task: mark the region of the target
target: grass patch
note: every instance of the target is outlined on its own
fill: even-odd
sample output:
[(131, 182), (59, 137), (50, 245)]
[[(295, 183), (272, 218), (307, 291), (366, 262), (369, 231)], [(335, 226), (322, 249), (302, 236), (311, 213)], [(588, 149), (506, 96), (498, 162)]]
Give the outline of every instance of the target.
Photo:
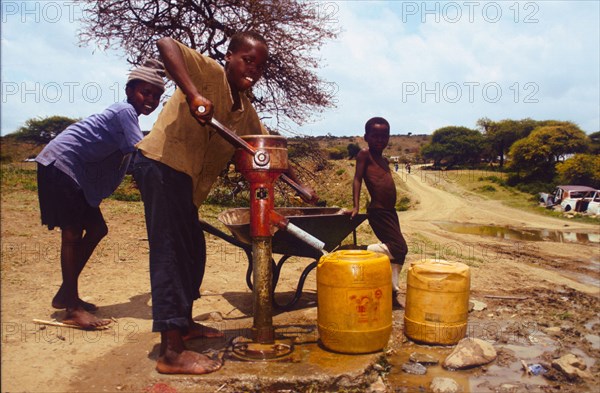
[(502, 186), (506, 186), (507, 184), (505, 180), (503, 178), (496, 175), (490, 175), (492, 176), (479, 177), (478, 181), (488, 181)]
[(567, 311), (556, 315), (557, 318), (561, 320), (570, 320), (573, 318), (573, 314)]
[(3, 192), (7, 192), (23, 190), (37, 191), (37, 171), (35, 163), (11, 163), (9, 164), (2, 164), (0, 167), (0, 172), (1, 184)]
[(141, 201), (141, 195), (131, 175), (126, 175), (124, 179), (117, 189), (113, 193), (109, 198), (115, 200), (129, 202), (137, 202)]
[(494, 186), (486, 184), (478, 188), (478, 191), (486, 193), (492, 192), (496, 192), (497, 190)]
[(599, 218), (578, 214), (567, 217), (561, 212), (546, 208), (539, 205), (538, 193), (546, 189), (542, 183), (528, 185), (516, 187), (509, 186), (506, 181), (507, 177), (505, 173), (483, 170), (458, 170), (454, 171), (446, 171), (441, 175), (449, 181), (454, 182), (467, 190), (487, 199), (491, 199), (498, 200), (510, 207), (542, 215), (558, 218), (572, 222), (591, 223), (596, 223), (600, 222)]

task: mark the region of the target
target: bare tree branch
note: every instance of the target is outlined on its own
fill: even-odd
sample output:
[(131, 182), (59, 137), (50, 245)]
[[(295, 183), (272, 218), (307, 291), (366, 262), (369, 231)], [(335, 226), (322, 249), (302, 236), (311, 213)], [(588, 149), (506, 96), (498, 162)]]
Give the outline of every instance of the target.
[(257, 110), (262, 116), (276, 118), (278, 128), (290, 129), (289, 121), (301, 125), (313, 119), (315, 114), (334, 106), (331, 83), (323, 80), (316, 73), (321, 60), (314, 55), (326, 41), (335, 39), (340, 31), (336, 22), (337, 4), (332, 2), (310, 2), (294, 0), (271, 1), (240, 0), (79, 0), (85, 10), (81, 19), (82, 27), (79, 32), (80, 44), (97, 46), (104, 49), (122, 49), (130, 63), (138, 65), (147, 57), (158, 57), (155, 41), (167, 35), (224, 64), (227, 41), (238, 31), (253, 30), (263, 35), (269, 44), (270, 59), (263, 78), (255, 87), (252, 95)]

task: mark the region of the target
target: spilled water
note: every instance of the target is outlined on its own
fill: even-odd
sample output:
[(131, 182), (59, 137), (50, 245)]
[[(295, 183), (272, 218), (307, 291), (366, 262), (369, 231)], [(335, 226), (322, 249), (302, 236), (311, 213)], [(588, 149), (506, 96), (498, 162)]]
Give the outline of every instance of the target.
[(434, 224), (447, 231), (464, 234), (494, 237), (507, 240), (534, 241), (547, 241), (565, 243), (600, 244), (600, 233), (591, 233), (568, 231), (562, 231), (543, 229), (518, 229), (507, 227), (488, 225), (468, 224), (443, 221), (433, 221)]
[[(537, 391), (545, 391), (549, 386), (548, 381), (541, 375), (527, 375), (523, 368), (522, 361), (529, 365), (544, 363), (543, 359), (544, 355), (555, 351), (559, 345), (556, 341), (536, 328), (528, 327), (529, 337), (522, 337), (510, 332), (509, 326), (514, 325), (515, 321), (477, 321), (471, 317), (468, 330), (468, 336), (485, 340), (492, 344), (498, 353), (498, 358), (490, 364), (471, 369), (450, 371), (443, 368), (441, 364), (454, 348), (453, 346), (420, 345), (410, 341), (403, 342), (397, 352), (387, 359), (391, 366), (391, 370), (387, 377), (388, 384), (399, 391), (414, 392), (425, 392), (430, 391), (430, 385), (434, 377), (450, 378), (454, 380), (464, 392), (491, 393), (501, 391), (512, 392)], [(425, 375), (415, 375), (406, 373), (402, 369), (402, 365), (409, 362), (410, 353), (416, 353), (427, 355), (438, 360), (439, 364), (426, 366), (427, 370)], [(589, 366), (594, 364), (595, 360), (576, 348), (571, 348), (570, 352), (578, 356)], [(597, 340), (599, 336), (590, 334), (588, 340)]]

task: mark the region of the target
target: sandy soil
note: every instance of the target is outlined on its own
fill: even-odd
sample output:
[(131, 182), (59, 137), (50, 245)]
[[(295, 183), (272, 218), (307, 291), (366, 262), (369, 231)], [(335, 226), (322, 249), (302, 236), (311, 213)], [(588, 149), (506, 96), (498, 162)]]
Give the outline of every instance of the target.
[[(59, 232), (40, 227), (36, 193), (29, 191), (2, 193), (2, 268), (1, 272), (2, 364), (2, 392), (91, 391), (152, 391), (162, 379), (154, 370), (159, 336), (152, 333), (148, 271), (148, 253), (142, 207), (141, 203), (103, 202), (103, 209), (110, 231), (108, 236), (100, 245), (82, 275), (80, 285), (82, 298), (100, 305), (98, 316), (115, 319), (110, 330), (92, 332), (38, 325), (32, 319), (61, 320), (64, 312), (51, 309), (50, 301), (61, 282), (58, 258)], [(432, 256), (469, 263), (472, 270), (471, 295), (487, 303), (491, 318), (518, 318), (536, 323), (537, 330), (557, 326), (562, 329), (558, 354), (573, 352), (583, 354), (595, 378), (590, 385), (571, 385), (557, 376), (554, 384), (564, 384), (561, 391), (585, 390), (600, 382), (599, 369), (600, 349), (597, 341), (600, 330), (599, 308), (600, 250), (598, 243), (564, 243), (548, 241), (529, 242), (447, 232), (435, 223), (444, 221), (510, 227), (521, 229), (569, 231), (600, 236), (599, 225), (577, 223), (546, 217), (509, 208), (496, 201), (483, 199), (460, 188), (448, 174), (415, 170), (411, 175), (399, 173), (400, 180), (405, 181), (418, 208), (400, 214), (401, 224), (410, 246), (409, 262)], [(251, 325), (252, 296), (245, 283), (246, 259), (240, 249), (213, 236), (207, 236), (209, 260), (202, 290), (203, 298), (195, 304), (194, 315), (218, 327), (220, 317), (238, 322), (241, 330)], [(314, 318), (315, 272), (309, 275), (302, 300), (297, 310), (278, 314), (274, 323), (288, 323)], [(278, 288), (278, 293), (292, 291), (306, 263), (305, 259), (295, 258), (288, 263)], [(526, 298), (517, 302), (486, 297), (491, 295)], [(359, 236), (359, 243), (370, 238)]]

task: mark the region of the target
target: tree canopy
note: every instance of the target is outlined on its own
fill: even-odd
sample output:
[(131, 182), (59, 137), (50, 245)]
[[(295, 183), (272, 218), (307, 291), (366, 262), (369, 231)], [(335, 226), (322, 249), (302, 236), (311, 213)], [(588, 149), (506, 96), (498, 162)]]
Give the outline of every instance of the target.
[(444, 165), (449, 168), (457, 165), (476, 164), (480, 161), (483, 148), (484, 139), (480, 132), (464, 127), (449, 126), (438, 129), (432, 134), (432, 138), (430, 143), (422, 147), (421, 154), (425, 159), (430, 159), (434, 161), (434, 166)]
[(524, 175), (525, 178), (534, 177), (544, 180), (551, 180), (556, 174), (556, 165), (559, 161), (563, 161), (567, 156), (572, 154), (586, 152), (589, 147), (589, 140), (586, 134), (577, 126), (570, 122), (548, 121), (544, 125), (533, 130), (529, 136), (515, 142), (510, 149), (509, 154), (511, 159), (510, 168), (515, 171)]
[(504, 159), (510, 148), (513, 143), (520, 139), (527, 137), (540, 123), (529, 118), (520, 120), (507, 119), (495, 122), (487, 118), (482, 118), (477, 121), (477, 126), (484, 131), (486, 139), (486, 143), (489, 147), (490, 151), (499, 157), (499, 163), (500, 167), (504, 167)]
[(46, 144), (70, 125), (80, 120), (61, 116), (51, 116), (44, 118), (31, 118), (26, 121), (24, 126), (20, 127), (14, 134), (14, 137), (19, 140), (33, 142), (37, 144)]
[(590, 153), (593, 154), (600, 154), (600, 131), (598, 131), (593, 133), (589, 134), (590, 142), (591, 142), (590, 149)]
[(600, 189), (600, 155), (584, 154), (576, 154), (571, 158), (557, 164), (556, 168), (559, 178), (559, 182), (565, 184), (574, 184), (585, 185)]
[(274, 116), (279, 127), (290, 127), (289, 120), (301, 125), (323, 109), (334, 106), (335, 85), (320, 78), (316, 73), (320, 60), (314, 53), (328, 40), (336, 38), (340, 31), (337, 25), (337, 4), (329, 2), (309, 2), (293, 0), (266, 2), (251, 0), (79, 0), (85, 6), (79, 38), (82, 45), (95, 44), (105, 49), (111, 48), (124, 50), (130, 63), (139, 65), (145, 57), (159, 57), (155, 42), (165, 36), (171, 37), (223, 64), (229, 39), (235, 32), (252, 30), (262, 34), (269, 44), (270, 58), (262, 80), (255, 86), (252, 96), (256, 109), (264, 116)]

